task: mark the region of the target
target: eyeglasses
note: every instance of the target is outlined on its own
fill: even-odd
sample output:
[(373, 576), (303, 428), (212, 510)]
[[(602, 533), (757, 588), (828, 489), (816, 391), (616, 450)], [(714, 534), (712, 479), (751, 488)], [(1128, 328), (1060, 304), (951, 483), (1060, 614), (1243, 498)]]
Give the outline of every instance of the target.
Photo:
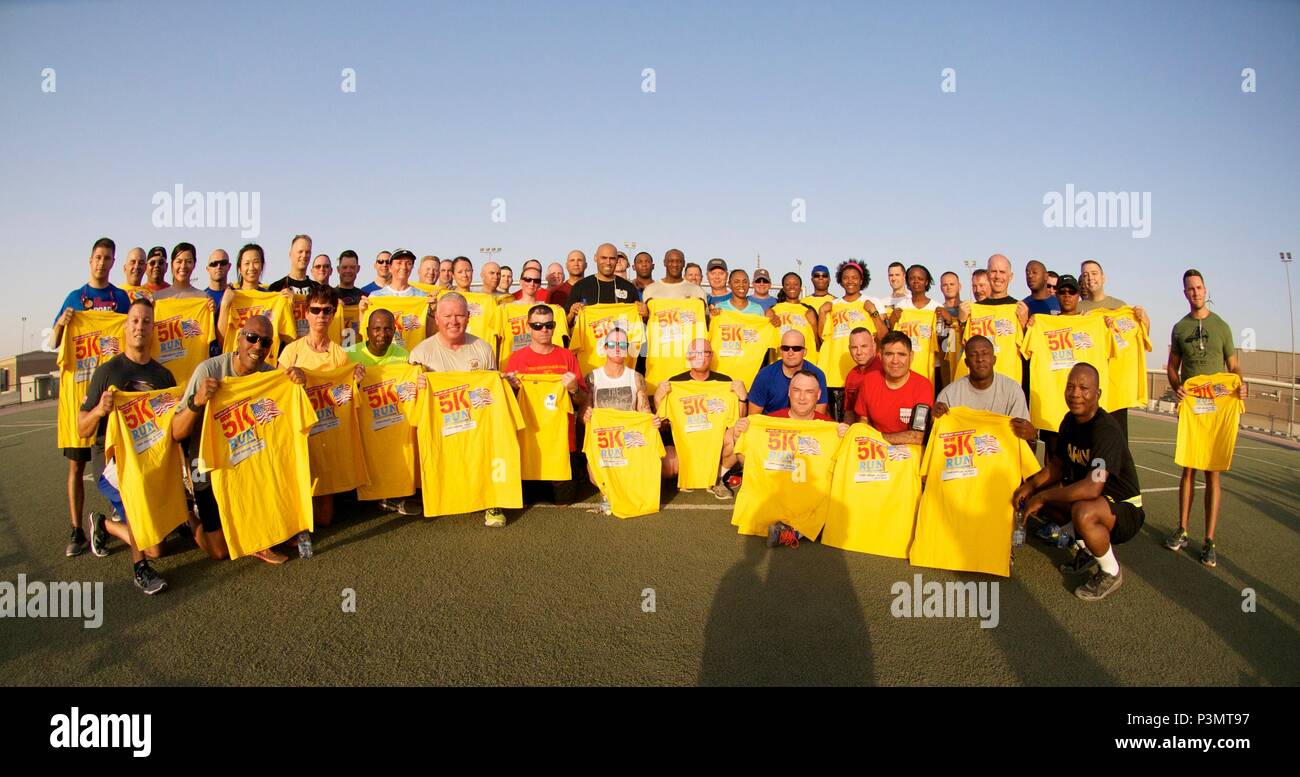
[(230, 265), (230, 262), (227, 260), (220, 260), (222, 261), (209, 262), (207, 266), (210, 268), (225, 267)]
[(310, 306), (307, 311), (312, 315), (320, 316), (325, 315), (332, 315), (336, 310), (332, 307), (322, 306)]
[(259, 344), (266, 348), (270, 348), (273, 341), (271, 337), (266, 337), (251, 333), (244, 333), (244, 339), (251, 345), (257, 345)]
[(1056, 289), (1055, 293), (1058, 295), (1067, 295), (1074, 296), (1079, 294), (1079, 290), (1072, 288), (1067, 287)]
[(146, 265), (152, 267), (162, 266), (166, 263), (164, 260), (158, 259), (160, 260), (149, 260)]
[(780, 345), (780, 352), (801, 352), (805, 350), (805, 346), (787, 345)]
[(557, 322), (553, 321), (549, 321), (545, 322), (529, 322), (528, 325), (533, 331), (552, 330), (556, 329)]
[(541, 284), (541, 279), (537, 277), (521, 277), (521, 283), (534, 283)]
[(810, 276), (815, 279), (820, 278), (828, 278), (830, 277), (828, 273), (814, 273)]
[(699, 356), (712, 356), (712, 351), (706, 350), (701, 351), (691, 351), (687, 353), (688, 357), (693, 358)]
[(628, 342), (614, 341), (607, 341), (603, 343), (606, 350), (627, 350), (628, 346)]

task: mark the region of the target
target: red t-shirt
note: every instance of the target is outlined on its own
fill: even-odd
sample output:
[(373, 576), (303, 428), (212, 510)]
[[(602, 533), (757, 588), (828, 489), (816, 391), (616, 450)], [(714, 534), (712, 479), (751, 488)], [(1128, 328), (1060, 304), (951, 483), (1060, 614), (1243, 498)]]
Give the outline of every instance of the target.
[(546, 289), (547, 295), (547, 302), (565, 308), (573, 285), (567, 281), (565, 282), (555, 287)]
[(888, 389), (883, 371), (869, 370), (861, 382), (854, 410), (860, 419), (866, 419), (877, 431), (886, 434), (908, 431), (911, 410), (915, 404), (933, 405), (934, 399), (933, 385), (928, 378), (910, 370), (907, 382), (899, 389)]
[[(788, 407), (765, 415), (774, 418), (790, 418), (790, 411)], [(833, 421), (833, 419), (828, 415), (814, 410), (814, 420)]]
[[(546, 289), (541, 289), (539, 288), (535, 295), (535, 298), (538, 304), (547, 303), (548, 301), (548, 293)], [(517, 301), (522, 299), (522, 290), (513, 293), (513, 299)]]
[[(548, 354), (539, 354), (529, 346), (514, 352), (508, 359), (503, 371), (509, 373), (562, 375), (571, 371), (576, 377), (576, 385), (580, 391), (587, 391), (582, 371), (573, 352), (565, 348), (557, 346)], [(574, 423), (574, 416), (570, 412), (568, 427), (570, 452), (576, 451), (576, 441)]]
[(883, 368), (878, 355), (876, 355), (864, 366), (854, 366), (844, 378), (844, 394), (845, 398), (844, 405), (845, 409), (855, 409), (859, 391), (863, 379), (869, 371), (881, 372)]

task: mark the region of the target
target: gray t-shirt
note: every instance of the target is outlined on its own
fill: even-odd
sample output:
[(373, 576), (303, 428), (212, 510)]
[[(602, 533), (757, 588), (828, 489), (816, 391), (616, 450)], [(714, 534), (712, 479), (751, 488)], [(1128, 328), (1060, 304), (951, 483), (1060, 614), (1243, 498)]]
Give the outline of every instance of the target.
[[(213, 378), (219, 381), (236, 376), (233, 367), (234, 352), (228, 352), (205, 360), (198, 365), (193, 373), (180, 401), (181, 408), (188, 412), (189, 403), (196, 393), (199, 383), (206, 378)], [(187, 454), (191, 461), (199, 457), (199, 445), (201, 437), (204, 408), (200, 408), (197, 419), (186, 445)], [(207, 478), (196, 478), (193, 483), (196, 489), (208, 488), (210, 484)], [(275, 368), (263, 362), (254, 372), (266, 372)]]
[(441, 344), (436, 335), (428, 337), (411, 350), (408, 360), (411, 364), (421, 365), (426, 371), (443, 372), (488, 370), (497, 370), (496, 353), (488, 343), (473, 335), (466, 333), (464, 343), (457, 349), (450, 349)]
[(167, 299), (195, 299), (206, 298), (209, 296), (205, 290), (191, 287), (182, 288), (174, 285), (154, 293), (154, 302)]
[(647, 286), (643, 291), (643, 299), (647, 301), (654, 299), (694, 299), (707, 300), (708, 296), (704, 289), (698, 285), (687, 281), (682, 281), (678, 283), (667, 283), (663, 281), (657, 281)]
[(994, 372), (992, 385), (981, 391), (972, 385), (968, 376), (963, 377), (945, 387), (940, 393), (936, 401), (950, 407), (963, 407), (997, 413), (1015, 418), (1028, 419), (1029, 414), (1025, 396), (1020, 384), (1004, 375)]
[(1095, 309), (1105, 309), (1112, 310), (1127, 306), (1127, 303), (1117, 297), (1109, 296), (1097, 301), (1085, 300), (1081, 299), (1078, 304), (1078, 311), (1080, 314), (1087, 313)]

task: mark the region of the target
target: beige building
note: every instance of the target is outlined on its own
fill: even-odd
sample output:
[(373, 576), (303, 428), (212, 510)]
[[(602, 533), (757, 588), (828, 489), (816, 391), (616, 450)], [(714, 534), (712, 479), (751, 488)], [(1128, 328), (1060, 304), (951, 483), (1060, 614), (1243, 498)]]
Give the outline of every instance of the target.
[(57, 371), (55, 353), (39, 350), (0, 359), (0, 405), (18, 402), (28, 402), (57, 397), (57, 378), (50, 375)]

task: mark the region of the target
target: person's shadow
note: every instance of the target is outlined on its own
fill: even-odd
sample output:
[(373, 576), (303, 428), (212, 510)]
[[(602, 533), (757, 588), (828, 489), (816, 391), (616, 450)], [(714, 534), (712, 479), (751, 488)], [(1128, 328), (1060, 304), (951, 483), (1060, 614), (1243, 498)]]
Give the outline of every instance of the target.
[[(768, 550), (762, 537), (737, 536), (736, 541), (743, 545), (743, 557), (724, 576), (716, 592), (705, 629), (705, 640), (699, 677), (700, 685), (873, 685), (874, 681), (868, 628), (846, 567), (843, 551), (805, 540), (798, 549), (783, 547)], [(764, 580), (761, 567), (767, 558), (767, 574)]]

